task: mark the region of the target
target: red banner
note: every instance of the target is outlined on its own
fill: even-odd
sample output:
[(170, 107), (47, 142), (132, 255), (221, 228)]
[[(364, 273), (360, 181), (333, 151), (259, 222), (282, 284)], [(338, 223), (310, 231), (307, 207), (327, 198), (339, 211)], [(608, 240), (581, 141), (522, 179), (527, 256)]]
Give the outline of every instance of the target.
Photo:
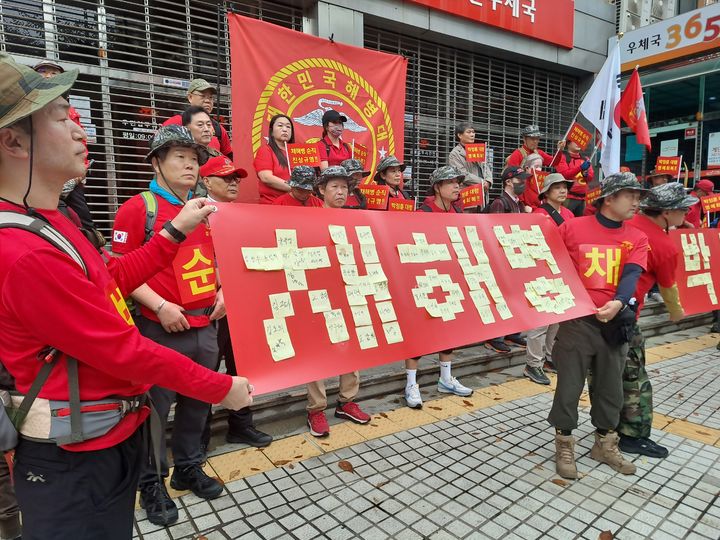
[(568, 140), (575, 142), (579, 146), (581, 150), (585, 149), (592, 138), (592, 134), (578, 123), (576, 121), (571, 127), (568, 136)]
[(486, 160), (486, 143), (474, 143), (465, 145), (466, 153), (466, 162), (479, 162), (484, 163)]
[(391, 197), (389, 198), (388, 209), (390, 211), (398, 211), (411, 212), (415, 211), (415, 204), (413, 199), (407, 199)]
[(686, 315), (690, 315), (720, 309), (720, 304), (718, 297), (720, 286), (720, 236), (716, 229), (681, 229), (670, 231), (670, 235), (680, 252), (679, 262), (676, 272), (676, 276), (680, 297), (680, 301)]
[(320, 167), (320, 158), (316, 144), (305, 144), (295, 143), (293, 144), (288, 144), (287, 147), (290, 164), (291, 169), (300, 165), (306, 165), (312, 167)]
[(665, 173), (670, 174), (673, 176), (678, 176), (680, 169), (680, 157), (673, 157), (659, 156), (657, 159), (655, 169), (656, 173)]
[(715, 195), (710, 195), (700, 198), (703, 211), (707, 213), (712, 213), (720, 211), (720, 194), (713, 194)]
[(597, 312), (582, 285), (553, 222), (539, 215), (504, 215), (360, 212), (220, 203), (211, 218), (212, 233), (219, 266), (238, 371), (250, 379), (258, 394), (480, 341)]
[(372, 210), (385, 210), (388, 208), (389, 190), (388, 186), (379, 185), (370, 183), (372, 184), (364, 184), (359, 186), (358, 189), (365, 195), (367, 204), (367, 209)]
[(464, 209), (474, 208), (483, 205), (483, 197), (482, 186), (479, 184), (475, 184), (462, 189), (460, 192), (461, 201)]
[(369, 152), (367, 147), (357, 142), (353, 142), (352, 147), (352, 153), (353, 159), (359, 160), (365, 170), (366, 170)]
[(602, 190), (603, 189), (599, 187), (591, 190), (587, 190), (585, 198), (586, 205), (592, 205), (600, 196)]
[[(295, 130), (295, 141), (299, 143), (316, 143), (322, 134), (321, 118), (326, 110), (335, 109), (347, 117), (343, 139), (348, 145), (353, 139), (368, 149), (365, 167), (373, 171), (382, 155), (391, 154), (402, 157), (405, 153), (403, 140), (407, 60), (401, 56), (383, 53), (338, 43), (235, 14), (228, 14), (231, 61), (233, 147), (236, 164), (251, 171), (255, 153), (265, 142), (270, 118), (276, 114), (285, 114), (292, 118)], [(256, 182), (241, 182), (239, 201), (256, 202), (258, 198)]]
[(543, 187), (545, 178), (548, 176), (549, 172), (545, 171), (541, 171), (533, 170), (534, 177), (532, 181), (536, 184), (537, 191), (540, 192)]
[(182, 302), (187, 304), (216, 296), (216, 278), (212, 248), (210, 243), (195, 245), (182, 245), (173, 261), (173, 267), (177, 282), (178, 289)]
[(530, 38), (555, 44), (568, 49), (573, 48), (574, 11), (574, 0), (449, 0), (409, 0), (409, 1), (475, 21), (494, 26)]

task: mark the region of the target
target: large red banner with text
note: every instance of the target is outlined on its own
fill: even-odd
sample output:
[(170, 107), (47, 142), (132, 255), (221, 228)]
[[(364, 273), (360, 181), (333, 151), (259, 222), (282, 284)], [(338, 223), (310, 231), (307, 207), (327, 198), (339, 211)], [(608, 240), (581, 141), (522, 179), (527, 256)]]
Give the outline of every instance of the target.
[(573, 48), (574, 24), (574, 0), (413, 0), (409, 1), (475, 21), (490, 25), (534, 39), (552, 43), (568, 49)]
[[(356, 147), (366, 148), (365, 170), (374, 170), (379, 160), (390, 153), (402, 159), (404, 152), (404, 116), (407, 60), (401, 56), (388, 54), (334, 42), (247, 17), (228, 13), (231, 60), (233, 147), (236, 164), (251, 171), (255, 154), (267, 141), (269, 121), (274, 114), (285, 114), (293, 120), (296, 143), (316, 143), (322, 136), (322, 115), (333, 108), (348, 118), (342, 138), (349, 146), (354, 139)], [(239, 201), (257, 202), (257, 182), (241, 182)]]
[(487, 215), (325, 210), (222, 203), (211, 219), (214, 245), (217, 255), (238, 371), (249, 378), (260, 394), (386, 363), (443, 350), (594, 313), (596, 309), (581, 284), (553, 221), (541, 215)]
[(676, 271), (676, 276), (680, 297), (680, 301), (686, 315), (690, 315), (720, 309), (720, 303), (718, 299), (720, 292), (720, 231), (716, 229), (682, 229), (670, 231), (670, 235), (680, 252), (679, 262)]

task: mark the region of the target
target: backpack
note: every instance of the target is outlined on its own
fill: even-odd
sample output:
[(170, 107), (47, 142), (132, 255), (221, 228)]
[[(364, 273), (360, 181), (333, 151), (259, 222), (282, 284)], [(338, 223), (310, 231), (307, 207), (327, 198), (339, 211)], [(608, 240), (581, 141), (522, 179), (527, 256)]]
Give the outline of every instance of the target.
[(155, 233), (154, 228), (157, 219), (158, 209), (158, 203), (156, 195), (150, 191), (145, 191), (140, 194), (143, 200), (146, 212), (146, 216), (144, 229), (145, 235), (143, 243), (147, 243)]
[[(504, 209), (504, 213), (513, 213), (508, 201), (503, 197), (501, 196), (497, 198), (502, 201)], [(494, 213), (490, 211), (492, 205), (496, 199), (485, 205), (479, 213), (485, 214)]]
[[(330, 152), (330, 146), (324, 138), (321, 139), (325, 147), (326, 151), (326, 153), (329, 158)], [(346, 142), (342, 141), (341, 140), (341, 144), (346, 148), (346, 150), (352, 154), (352, 151), (350, 147)]]

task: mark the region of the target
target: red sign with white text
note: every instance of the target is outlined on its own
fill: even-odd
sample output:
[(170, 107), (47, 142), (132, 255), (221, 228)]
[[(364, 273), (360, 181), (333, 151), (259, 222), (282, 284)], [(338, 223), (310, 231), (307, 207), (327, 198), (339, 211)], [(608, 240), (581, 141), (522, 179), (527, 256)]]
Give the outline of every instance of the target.
[(287, 145), (288, 154), (290, 162), (290, 169), (300, 165), (306, 165), (312, 167), (320, 167), (320, 158), (316, 144), (306, 144), (294, 143)]
[(720, 291), (720, 237), (716, 229), (681, 229), (668, 232), (680, 252), (676, 276), (681, 304), (686, 315), (709, 312), (720, 308), (720, 302), (718, 298)]
[(367, 147), (354, 141), (351, 148), (353, 159), (359, 160), (363, 167), (363, 168), (367, 167), (367, 161), (369, 152)]
[(420, 4), (436, 10), (450, 13), (471, 20), (503, 29), (514, 33), (521, 34), (525, 37), (555, 44), (568, 49), (573, 48), (574, 24), (574, 0), (407, 0), (413, 3)]
[(586, 148), (592, 137), (592, 134), (578, 123), (576, 121), (571, 127), (568, 136), (568, 140), (575, 142), (580, 148), (582, 151)]
[(484, 163), (486, 160), (486, 143), (473, 143), (465, 145), (466, 155), (466, 162), (479, 162)]
[(398, 211), (411, 212), (415, 211), (415, 204), (413, 199), (406, 199), (394, 197), (390, 197), (388, 204), (388, 211)]
[(464, 209), (474, 208), (483, 205), (483, 197), (482, 186), (479, 184), (475, 184), (462, 189), (460, 192), (460, 196), (462, 203)]
[(656, 173), (667, 173), (675, 176), (679, 174), (681, 157), (674, 157), (658, 156), (655, 169)]
[(369, 210), (386, 210), (388, 206), (389, 192), (388, 186), (373, 184), (363, 184), (357, 188), (366, 196), (367, 208)]
[(601, 194), (602, 188), (599, 187), (594, 189), (586, 191), (585, 202), (587, 206), (591, 205), (599, 198)]
[(597, 311), (578, 278), (554, 223), (538, 214), (504, 215), (362, 212), (219, 203), (219, 210), (210, 217), (238, 371), (253, 383), (257, 395), (353, 371), (481, 341), (494, 337), (591, 314)]
[[(365, 169), (374, 170), (382, 156), (389, 154), (403, 157), (404, 153), (404, 122), (407, 61), (404, 57), (339, 43), (229, 12), (227, 16), (231, 58), (232, 133), (245, 135), (232, 137), (235, 164), (251, 171), (256, 152), (265, 144), (270, 120), (276, 114), (288, 115), (293, 121), (295, 142), (309, 144), (316, 143), (322, 135), (322, 116), (328, 109), (335, 109), (346, 117), (342, 139), (349, 146), (353, 140), (367, 149)], [(258, 201), (257, 182), (247, 181), (240, 184), (239, 201), (254, 202)]]
[(720, 211), (720, 194), (713, 194), (715, 195), (710, 195), (700, 198), (703, 211), (707, 213), (712, 213)]

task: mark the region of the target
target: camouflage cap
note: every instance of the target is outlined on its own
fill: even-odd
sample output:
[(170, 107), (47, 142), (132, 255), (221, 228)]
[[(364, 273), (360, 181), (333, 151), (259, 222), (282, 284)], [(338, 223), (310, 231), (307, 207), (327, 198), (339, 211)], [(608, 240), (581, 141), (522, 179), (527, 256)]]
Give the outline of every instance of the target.
[(535, 125), (529, 125), (521, 130), (521, 137), (543, 137), (545, 134), (541, 132), (539, 126)]
[(558, 173), (551, 173), (546, 176), (543, 182), (543, 186), (538, 195), (541, 200), (552, 186), (561, 183), (566, 183), (568, 191), (574, 183), (574, 181), (566, 179), (562, 174)]
[(364, 170), (362, 165), (359, 160), (353, 159), (348, 159), (341, 162), (341, 166), (345, 168), (348, 174), (352, 175), (355, 173), (362, 173), (362, 177), (366, 177), (370, 175), (370, 171)]
[(0, 53), (0, 128), (9, 126), (41, 109), (70, 90), (78, 75), (78, 69), (68, 71), (51, 78), (45, 78), (29, 67), (16, 63), (7, 53)]
[(642, 209), (666, 210), (686, 209), (694, 205), (699, 202), (698, 198), (687, 194), (683, 186), (680, 183), (672, 182), (654, 187), (650, 189), (647, 195), (640, 204)]
[(648, 190), (642, 186), (633, 172), (619, 172), (605, 177), (601, 190), (600, 196), (593, 204), (597, 207), (601, 206), (604, 198), (626, 189), (638, 191), (645, 194)]
[(192, 80), (189, 85), (188, 90), (188, 94), (195, 92), (201, 92), (209, 89), (216, 93), (217, 93), (217, 89), (206, 80), (201, 78), (197, 78)]
[(430, 177), (430, 182), (431, 186), (446, 180), (457, 179), (460, 183), (465, 179), (465, 175), (461, 174), (454, 166), (446, 165), (434, 170)]
[(188, 147), (194, 149), (198, 157), (199, 164), (202, 165), (206, 163), (209, 157), (207, 149), (202, 145), (195, 142), (188, 128), (178, 125), (170, 125), (159, 128), (150, 142), (150, 150), (146, 157), (146, 161), (150, 162), (152, 157), (161, 149), (166, 147), (177, 146)]
[(352, 179), (344, 167), (335, 165), (328, 167), (324, 170), (322, 172), (316, 181), (316, 185), (327, 183), (330, 179), (341, 179), (345, 180), (349, 182)]
[(665, 176), (669, 177), (670, 179), (673, 175), (671, 173), (665, 172), (658, 172), (655, 168), (648, 173), (648, 174), (646, 178), (648, 179), (652, 177)]
[(317, 180), (317, 175), (314, 168), (306, 165), (299, 165), (292, 169), (291, 175), (288, 183), (290, 187), (303, 190), (312, 191), (316, 180)]

